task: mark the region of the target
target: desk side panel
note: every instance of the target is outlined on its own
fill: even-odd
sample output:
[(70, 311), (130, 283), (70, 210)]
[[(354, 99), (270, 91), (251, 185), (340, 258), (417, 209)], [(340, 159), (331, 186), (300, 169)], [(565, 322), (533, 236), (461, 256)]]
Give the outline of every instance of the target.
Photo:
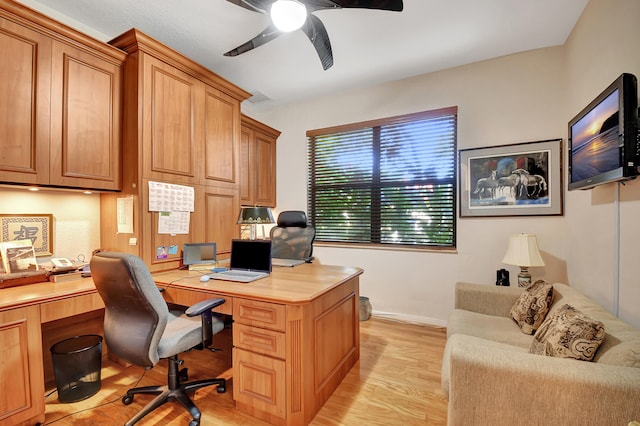
[[(355, 277), (317, 299), (309, 305), (309, 312), (304, 313), (302, 323), (300, 353), (296, 353), (295, 345), (291, 346), (288, 367), (292, 385), (288, 396), (290, 403), (289, 407), (294, 411), (300, 403), (304, 414), (304, 423), (308, 424), (332, 394), (359, 359), (360, 355), (359, 312), (359, 278)], [(290, 323), (292, 330), (297, 326), (293, 317)], [(304, 395), (302, 401), (298, 401), (300, 395)]]

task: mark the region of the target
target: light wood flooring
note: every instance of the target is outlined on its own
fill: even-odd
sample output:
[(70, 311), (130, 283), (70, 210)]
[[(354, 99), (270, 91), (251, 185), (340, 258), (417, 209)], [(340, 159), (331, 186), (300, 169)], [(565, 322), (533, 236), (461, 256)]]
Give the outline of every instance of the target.
[[(334, 425), (447, 425), (447, 403), (440, 388), (440, 369), (446, 334), (444, 328), (393, 321), (373, 316), (369, 321), (360, 322), (361, 358), (312, 421), (311, 426)], [(59, 403), (55, 386), (47, 397), (45, 424), (64, 425), (122, 425), (152, 397), (143, 395), (136, 397), (131, 405), (125, 407), (121, 402), (121, 396), (133, 385), (149, 385), (165, 383), (166, 365), (164, 361), (144, 374), (142, 368), (132, 367), (125, 368), (109, 361), (103, 360), (101, 389), (96, 395), (76, 403)], [(218, 394), (214, 387), (198, 390), (193, 398), (202, 413), (201, 426), (234, 425), (250, 425), (261, 426), (267, 423), (235, 411), (232, 398), (234, 380), (229, 380), (225, 394)], [(228, 374), (231, 366), (231, 329), (227, 328), (215, 337), (214, 346), (219, 347), (221, 352), (193, 351), (182, 356), (189, 371), (190, 380)], [(182, 407), (175, 403), (168, 403), (144, 418), (138, 425), (187, 425), (191, 417)]]

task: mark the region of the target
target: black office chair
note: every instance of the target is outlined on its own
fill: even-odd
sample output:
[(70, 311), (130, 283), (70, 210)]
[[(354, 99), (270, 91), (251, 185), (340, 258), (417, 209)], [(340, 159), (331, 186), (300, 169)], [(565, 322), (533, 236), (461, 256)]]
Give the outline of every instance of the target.
[(188, 425), (195, 426), (200, 425), (201, 413), (187, 394), (205, 386), (216, 385), (219, 393), (226, 392), (226, 379), (209, 379), (183, 383), (188, 377), (187, 369), (178, 370), (182, 362), (177, 355), (194, 348), (203, 349), (211, 344), (213, 335), (224, 329), (224, 324), (212, 314), (211, 309), (224, 303), (222, 298), (206, 300), (190, 307), (184, 312), (170, 311), (144, 262), (139, 257), (129, 254), (105, 251), (95, 254), (92, 258), (90, 264), (93, 279), (97, 289), (105, 304), (104, 335), (109, 352), (126, 361), (146, 369), (153, 368), (161, 358), (168, 358), (168, 384), (163, 386), (147, 386), (128, 390), (122, 401), (126, 405), (132, 403), (135, 394), (152, 394), (157, 396), (127, 422), (126, 426), (133, 425), (150, 412), (169, 401), (178, 401), (194, 417)]
[(312, 255), (313, 249), (313, 242), (315, 238), (315, 228), (307, 223), (307, 218), (305, 212), (301, 211), (283, 211), (278, 215), (277, 226), (273, 227), (270, 232), (270, 238), (272, 242), (272, 258), (278, 258), (304, 260), (306, 262), (310, 262), (314, 259)]

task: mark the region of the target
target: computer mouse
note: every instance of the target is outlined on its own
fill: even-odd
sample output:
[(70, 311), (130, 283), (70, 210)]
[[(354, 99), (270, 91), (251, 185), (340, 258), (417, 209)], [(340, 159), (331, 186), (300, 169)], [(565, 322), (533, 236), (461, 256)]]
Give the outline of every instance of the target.
[(210, 280), (210, 276), (208, 275), (202, 275), (200, 278), (200, 282), (206, 282)]

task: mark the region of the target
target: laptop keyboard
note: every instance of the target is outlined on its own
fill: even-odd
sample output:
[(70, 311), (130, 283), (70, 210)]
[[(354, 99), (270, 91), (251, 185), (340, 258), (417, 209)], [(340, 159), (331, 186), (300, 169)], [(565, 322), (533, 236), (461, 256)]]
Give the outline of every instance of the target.
[(229, 270), (217, 273), (214, 273), (209, 275), (211, 279), (218, 279), (231, 281), (244, 282), (251, 282), (263, 278), (268, 277), (269, 273), (266, 272), (252, 271), (232, 270)]
[(225, 271), (220, 273), (226, 276), (246, 277), (250, 278), (253, 277), (262, 276), (266, 273), (262, 272), (242, 271), (232, 270), (228, 270), (230, 271)]

